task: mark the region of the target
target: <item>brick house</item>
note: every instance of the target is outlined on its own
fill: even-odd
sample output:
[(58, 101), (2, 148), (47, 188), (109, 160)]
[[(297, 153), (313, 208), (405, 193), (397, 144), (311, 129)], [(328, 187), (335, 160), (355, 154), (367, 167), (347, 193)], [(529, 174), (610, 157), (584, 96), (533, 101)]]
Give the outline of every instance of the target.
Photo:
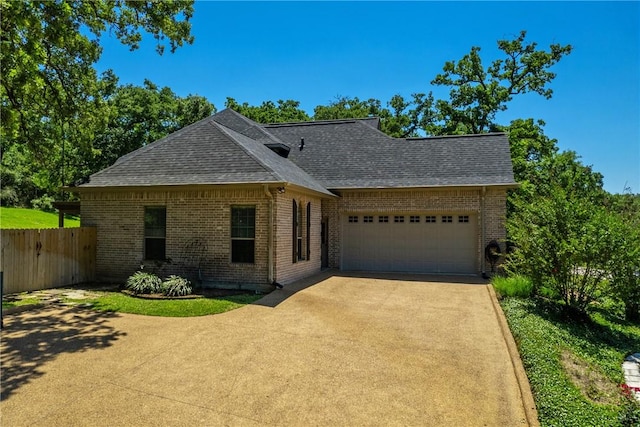
[(182, 274), (211, 284), (268, 288), (275, 282), (286, 284), (330, 267), (345, 270), (470, 274), (484, 273), (484, 248), (488, 241), (505, 239), (506, 190), (515, 186), (507, 137), (503, 133), (404, 139), (391, 138), (379, 131), (377, 118), (260, 125), (228, 108), (118, 159), (113, 165), (91, 176), (88, 182), (72, 189), (80, 194), (82, 226), (97, 226), (97, 275), (107, 280), (123, 280), (143, 265), (164, 274)]

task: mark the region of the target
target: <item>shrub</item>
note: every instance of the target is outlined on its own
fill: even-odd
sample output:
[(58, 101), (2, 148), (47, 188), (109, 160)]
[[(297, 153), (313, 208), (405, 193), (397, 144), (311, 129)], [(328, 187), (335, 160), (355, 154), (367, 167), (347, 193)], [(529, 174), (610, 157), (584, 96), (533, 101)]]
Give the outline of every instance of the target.
[(492, 283), (496, 291), (502, 296), (517, 297), (530, 297), (533, 291), (533, 283), (529, 278), (519, 275), (513, 275), (509, 277), (504, 277), (496, 276), (492, 278)]
[(162, 282), (160, 278), (154, 274), (138, 271), (127, 279), (126, 288), (127, 289), (135, 294), (148, 294), (161, 292), (162, 288)]
[(191, 283), (186, 279), (175, 275), (170, 275), (162, 284), (162, 291), (164, 295), (169, 296), (181, 296), (190, 295), (192, 291)]

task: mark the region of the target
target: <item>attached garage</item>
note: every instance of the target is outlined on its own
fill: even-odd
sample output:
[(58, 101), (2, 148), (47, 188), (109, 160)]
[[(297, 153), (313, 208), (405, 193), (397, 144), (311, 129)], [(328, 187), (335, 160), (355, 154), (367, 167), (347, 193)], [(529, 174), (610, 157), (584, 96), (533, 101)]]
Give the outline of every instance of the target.
[(477, 261), (478, 253), (477, 215), (466, 213), (449, 213), (443, 214), (423, 213), (403, 214), (374, 213), (346, 215), (342, 218), (342, 270), (433, 273), (474, 274), (478, 271)]

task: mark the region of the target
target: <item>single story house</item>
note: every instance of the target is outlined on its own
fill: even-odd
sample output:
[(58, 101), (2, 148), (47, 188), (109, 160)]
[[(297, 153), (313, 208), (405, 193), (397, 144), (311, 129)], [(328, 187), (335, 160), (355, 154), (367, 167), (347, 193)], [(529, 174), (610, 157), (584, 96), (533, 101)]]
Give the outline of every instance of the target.
[(482, 274), (485, 268), (484, 249), (488, 241), (505, 239), (506, 191), (515, 186), (507, 137), (504, 133), (400, 139), (390, 137), (378, 130), (379, 120), (374, 118), (261, 125), (228, 108), (118, 159), (113, 165), (92, 175), (88, 182), (70, 189), (80, 194), (82, 226), (97, 226), (97, 276), (109, 280), (122, 280), (143, 266), (163, 274), (181, 274), (210, 283), (259, 287), (286, 284), (330, 267), (342, 270), (462, 274)]

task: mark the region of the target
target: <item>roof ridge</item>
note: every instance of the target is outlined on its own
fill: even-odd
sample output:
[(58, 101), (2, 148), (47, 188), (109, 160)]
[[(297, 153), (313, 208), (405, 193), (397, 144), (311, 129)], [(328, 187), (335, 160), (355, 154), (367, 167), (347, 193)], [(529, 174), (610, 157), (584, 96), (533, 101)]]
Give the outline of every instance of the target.
[(228, 137), (248, 155), (253, 159), (263, 168), (277, 178), (283, 179), (275, 170), (264, 163), (261, 159), (256, 156), (249, 150), (245, 147), (243, 143), (237, 140), (229, 131), (236, 133), (248, 139), (257, 144), (259, 144), (258, 142), (247, 136), (214, 121), (213, 120), (210, 124), (217, 128), (222, 132)]
[(111, 169), (140, 155), (162, 146), (171, 139), (182, 134), (188, 129), (196, 128), (201, 125), (206, 124), (207, 120), (211, 120), (212, 116), (211, 115), (183, 127), (159, 139), (121, 156), (111, 165), (91, 175), (92, 176), (101, 174)]
[(399, 139), (403, 139), (408, 141), (413, 140), (419, 140), (442, 139), (465, 138), (472, 137), (474, 138), (479, 137), (505, 135), (506, 135), (506, 132), (487, 132), (489, 133), (471, 134), (449, 135), (438, 135), (421, 137), (417, 137), (397, 138)]
[[(238, 117), (249, 126), (242, 131), (254, 127), (259, 129), (276, 142), (289, 146), (281, 140), (265, 129), (266, 124), (259, 123), (253, 120), (230, 108), (226, 108), (218, 113), (221, 113), (227, 110), (234, 114), (234, 115)], [(244, 135), (245, 136), (242, 132), (236, 131), (236, 132)], [(228, 128), (232, 130), (234, 129)]]
[(352, 123), (379, 118), (380, 117), (374, 116), (369, 117), (359, 118), (332, 119), (320, 120), (305, 121), (295, 122), (291, 122), (269, 123), (262, 126), (269, 127), (275, 127), (273, 128), (282, 127), (302, 126), (313, 125), (335, 124), (348, 123)]

